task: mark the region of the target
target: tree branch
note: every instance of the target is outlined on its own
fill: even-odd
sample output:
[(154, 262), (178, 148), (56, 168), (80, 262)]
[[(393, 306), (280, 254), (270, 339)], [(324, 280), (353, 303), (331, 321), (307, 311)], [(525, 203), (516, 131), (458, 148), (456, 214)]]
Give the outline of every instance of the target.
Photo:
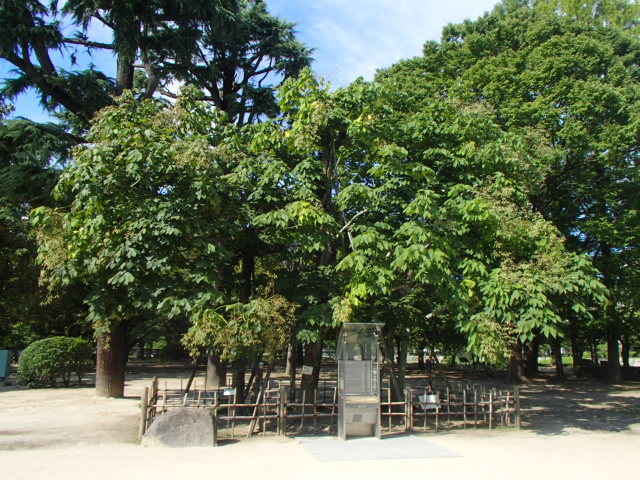
[(112, 50), (117, 50), (113, 44), (109, 44), (80, 39), (69, 38), (65, 37), (62, 42), (66, 43), (85, 46), (91, 48), (96, 48)]
[(370, 211), (366, 207), (365, 209), (359, 212), (352, 217), (342, 228), (339, 232), (338, 235), (342, 234), (342, 233), (350, 227), (358, 217)]
[(63, 106), (89, 124), (89, 118), (84, 110), (82, 102), (78, 101), (67, 92), (61, 88), (49, 82), (44, 74), (29, 61), (21, 58), (12, 52), (4, 58), (24, 72), (45, 94), (50, 96)]

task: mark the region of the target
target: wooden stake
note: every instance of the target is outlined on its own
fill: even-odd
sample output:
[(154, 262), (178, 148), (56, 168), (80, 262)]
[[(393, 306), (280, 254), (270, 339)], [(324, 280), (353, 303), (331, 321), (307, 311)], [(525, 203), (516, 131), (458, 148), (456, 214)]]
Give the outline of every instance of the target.
[(279, 390), (278, 398), (279, 402), (278, 415), (278, 435), (286, 435), (286, 394), (284, 386), (280, 385)]
[(489, 429), (492, 429), (493, 415), (493, 389), (490, 389), (489, 394)]
[(333, 425), (334, 419), (336, 415), (337, 406), (338, 398), (338, 389), (336, 386), (334, 389), (333, 399), (333, 403), (331, 415), (331, 425)]
[(146, 431), (147, 415), (149, 388), (145, 387), (142, 394), (141, 398), (140, 407), (140, 420), (139, 425), (138, 438), (141, 440), (143, 436)]
[(519, 386), (515, 386), (514, 390), (515, 404), (515, 427), (520, 430), (521, 420), (520, 396), (520, 388)]
[(304, 425), (305, 403), (306, 405), (306, 390), (303, 390), (302, 403), (302, 411), (301, 418), (300, 429), (302, 429)]

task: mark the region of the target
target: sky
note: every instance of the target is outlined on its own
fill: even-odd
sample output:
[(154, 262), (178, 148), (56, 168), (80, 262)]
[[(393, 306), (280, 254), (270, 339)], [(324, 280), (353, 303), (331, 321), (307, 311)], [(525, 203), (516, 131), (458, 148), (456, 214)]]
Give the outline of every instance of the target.
[[(267, 0), (268, 9), (273, 14), (297, 24), (296, 29), (299, 39), (314, 50), (312, 67), (317, 74), (330, 82), (333, 87), (345, 86), (360, 76), (370, 81), (378, 68), (388, 67), (402, 59), (414, 57), (421, 54), (423, 44), (428, 40), (439, 40), (443, 26), (452, 23), (457, 23), (467, 19), (475, 19), (493, 8), (499, 0), (273, 0)], [(16, 100), (14, 116), (23, 116), (38, 121), (48, 121), (48, 116), (39, 108), (35, 95), (25, 95)], [(9, 66), (0, 64), (0, 77), (5, 76)]]
[(466, 19), (475, 19), (491, 9), (497, 4), (496, 0), (267, 0), (267, 4), (270, 12), (297, 24), (298, 38), (314, 49), (313, 70), (336, 87), (345, 86), (360, 76), (368, 80), (372, 79), (376, 69), (390, 66), (400, 60), (420, 55), (424, 43), (428, 40), (439, 40), (443, 27), (450, 23), (458, 23)]

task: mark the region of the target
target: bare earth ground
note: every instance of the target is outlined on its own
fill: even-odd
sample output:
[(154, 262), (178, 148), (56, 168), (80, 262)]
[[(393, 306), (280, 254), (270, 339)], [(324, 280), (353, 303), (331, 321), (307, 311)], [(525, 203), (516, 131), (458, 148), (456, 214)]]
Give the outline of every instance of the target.
[(640, 381), (612, 387), (596, 381), (571, 380), (556, 385), (544, 375), (529, 386), (523, 387), (523, 407), (531, 410), (524, 416), (522, 429), (473, 430), (427, 433), (424, 437), (431, 443), (457, 453), (460, 457), (392, 460), (323, 462), (317, 460), (291, 437), (262, 437), (225, 442), (220, 448), (196, 448), (176, 449), (139, 447), (137, 440), (139, 394), (154, 374), (176, 388), (188, 372), (159, 365), (130, 369), (124, 399), (104, 399), (95, 397), (92, 387), (30, 390), (14, 386), (0, 387), (0, 477), (4, 480), (39, 479), (144, 479), (213, 478), (310, 479), (419, 478), (493, 480), (505, 478), (532, 479), (580, 479), (613, 478), (620, 480), (640, 478)]

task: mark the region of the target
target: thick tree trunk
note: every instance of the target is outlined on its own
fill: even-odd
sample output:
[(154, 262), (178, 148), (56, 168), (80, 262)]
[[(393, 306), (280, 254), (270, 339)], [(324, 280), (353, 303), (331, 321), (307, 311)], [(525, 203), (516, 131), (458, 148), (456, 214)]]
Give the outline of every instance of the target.
[(622, 373), (619, 358), (619, 344), (618, 346), (619, 336), (617, 332), (617, 328), (612, 327), (608, 337), (607, 345), (608, 347), (607, 376), (607, 380), (611, 383), (616, 383), (614, 384), (622, 383)]
[(205, 385), (206, 383), (206, 388), (216, 388), (228, 385), (227, 384), (226, 380), (227, 368), (227, 364), (221, 360), (221, 358), (210, 350), (207, 354), (207, 363)]
[(312, 367), (312, 374), (305, 374), (303, 371), (301, 382), (301, 389), (306, 395), (307, 399), (312, 398), (313, 392), (317, 388), (319, 380), (321, 366), (323, 343), (322, 335), (319, 340), (306, 346), (304, 358), (304, 367)]
[(291, 374), (292, 369), (295, 369), (295, 358), (294, 347), (293, 342), (290, 341), (287, 348), (286, 363), (285, 372), (283, 373), (287, 376), (290, 376)]
[(125, 352), (125, 326), (121, 323), (109, 332), (102, 335), (98, 338), (97, 349), (96, 376), (96, 395), (102, 397), (122, 397), (124, 394), (125, 372), (126, 361)]
[(523, 358), (522, 351), (522, 344), (519, 342), (513, 342), (511, 352), (511, 357), (509, 367), (509, 376), (508, 381), (511, 383), (530, 383), (530, 381), (525, 375)]

